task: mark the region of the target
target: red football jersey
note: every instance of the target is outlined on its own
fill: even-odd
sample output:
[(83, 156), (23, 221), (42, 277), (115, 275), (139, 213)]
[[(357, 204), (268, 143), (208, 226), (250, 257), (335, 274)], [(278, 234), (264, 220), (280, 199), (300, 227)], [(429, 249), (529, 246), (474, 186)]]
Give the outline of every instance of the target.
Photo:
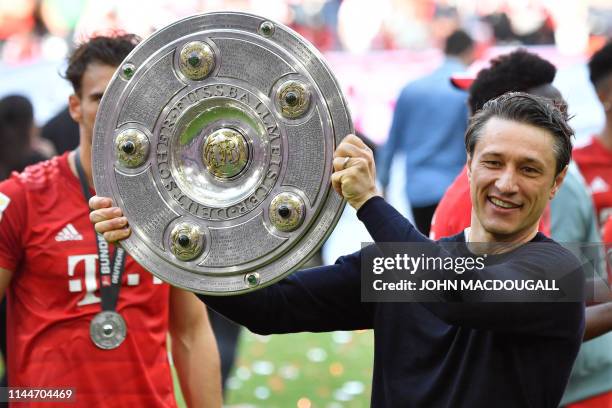
[(89, 211), (77, 177), (71, 172), (65, 155), (30, 167), (0, 184), (0, 267), (14, 272), (7, 294), (7, 348), (9, 385), (15, 387), (74, 387), (77, 406), (158, 407), (176, 407), (166, 344), (168, 321), (169, 286), (153, 276), (127, 256), (117, 308), (126, 321), (127, 337), (119, 347), (113, 350), (101, 350), (92, 343), (89, 334), (90, 321), (101, 310), (97, 253), (94, 231), (88, 217)]
[[(430, 234), (430, 238), (435, 240), (455, 235), (461, 232), (471, 224), (471, 212), (472, 208), (469, 181), (467, 175), (467, 166), (464, 166), (462, 171), (448, 188), (438, 205), (433, 216)], [(550, 207), (548, 204), (540, 221), (539, 231), (550, 237)]]
[(612, 213), (612, 151), (605, 147), (598, 138), (593, 136), (587, 145), (575, 148), (573, 152), (573, 157), (576, 162), (590, 189), (596, 209), (599, 225), (602, 226), (606, 220)]

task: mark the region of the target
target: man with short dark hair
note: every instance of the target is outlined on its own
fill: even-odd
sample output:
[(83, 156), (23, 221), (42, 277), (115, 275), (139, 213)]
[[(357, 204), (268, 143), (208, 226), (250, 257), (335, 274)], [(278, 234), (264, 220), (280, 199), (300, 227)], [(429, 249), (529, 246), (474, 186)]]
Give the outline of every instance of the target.
[[(477, 76), (469, 81), (458, 82), (455, 78), (451, 78), (451, 82), (459, 88), (469, 90), (468, 99), (469, 110), (472, 114), (481, 109), (486, 102), (510, 91), (515, 92), (524, 92), (545, 97), (552, 100), (563, 101), (561, 94), (552, 84), (556, 73), (554, 65), (538, 56), (523, 49), (519, 49), (510, 53), (499, 56), (491, 60), (491, 66), (480, 71)], [(433, 217), (430, 233), (430, 238), (437, 239), (457, 234), (470, 224), (471, 204), (469, 200), (469, 184), (467, 178), (467, 168), (464, 167), (445, 191), (437, 207)], [(551, 223), (550, 211), (545, 211), (541, 221), (540, 230), (550, 236)]]
[(447, 38), (445, 46), (445, 59), (441, 66), (429, 75), (408, 84), (403, 88), (396, 103), (393, 119), (387, 142), (380, 150), (378, 157), (379, 178), (384, 192), (389, 182), (393, 156), (399, 151), (405, 152), (406, 168), (406, 183), (405, 192), (411, 207), (416, 226), (423, 234), (428, 235), (433, 213), (446, 188), (450, 184), (465, 162), (465, 153), (462, 143), (462, 138), (467, 125), (468, 114), (465, 102), (466, 96), (465, 92), (452, 88), (448, 81), (451, 74), (463, 70), (473, 61), (474, 45), (468, 34), (458, 29)]
[[(299, 271), (277, 283), (257, 291), (232, 297), (199, 296), (210, 306), (255, 332), (262, 334), (315, 331), (375, 329), (375, 346), (372, 400), (372, 407), (557, 407), (582, 339), (584, 327), (584, 302), (529, 303), (469, 302), (469, 294), (451, 290), (438, 293), (440, 302), (362, 302), (360, 273), (368, 248), (338, 259), (336, 264)], [(334, 152), (332, 185), (354, 208), (376, 243), (399, 242), (419, 243), (443, 252), (445, 243), (461, 244), (469, 252), (475, 241), (490, 244), (507, 243), (512, 248), (474, 272), (472, 278), (478, 280), (500, 279), (521, 280), (541, 276), (556, 269), (571, 271), (574, 278), (581, 279), (582, 270), (576, 258), (567, 250), (538, 232), (538, 223), (547, 201), (555, 195), (567, 171), (572, 132), (563, 113), (544, 99), (522, 93), (503, 95), (490, 102), (474, 117), (466, 137), (470, 183), (472, 187), (473, 216), (470, 230), (438, 242), (429, 241), (379, 195), (376, 189), (376, 171), (371, 150), (357, 137), (348, 135)], [(98, 232), (111, 242), (126, 238), (130, 233), (109, 198), (95, 197), (89, 203), (96, 210), (90, 214)], [(435, 269), (435, 273), (447, 280), (457, 278), (455, 272)], [(575, 287), (581, 292), (582, 282), (578, 280)]]
[[(489, 100), (499, 96), (508, 91), (519, 91), (541, 96), (559, 102), (563, 101), (563, 97), (557, 88), (552, 84), (556, 73), (556, 68), (548, 61), (523, 49), (519, 49), (510, 53), (499, 56), (491, 61), (491, 66), (480, 71), (471, 82), (459, 82), (452, 78), (453, 83), (462, 88), (469, 88), (468, 100), (471, 112), (475, 113)], [(591, 197), (580, 172), (574, 163), (570, 162), (567, 176), (556, 197), (551, 201), (550, 211), (546, 211), (539, 229), (559, 242), (596, 243), (601, 241), (597, 228)], [(430, 236), (435, 239), (456, 234), (468, 226), (470, 222), (471, 205), (469, 201), (469, 187), (465, 167), (446, 191), (434, 214)]]
[(78, 149), (30, 167), (0, 184), (0, 293), (8, 297), (8, 363), (9, 385), (23, 387), (72, 388), (77, 406), (176, 407), (172, 375), (168, 359), (167, 334), (171, 334), (173, 358), (185, 399), (190, 406), (221, 407), (221, 400), (218, 352), (204, 306), (193, 294), (165, 284), (138, 265), (119, 248), (110, 251), (103, 239), (98, 239), (88, 220), (88, 198), (92, 193), (91, 147), (94, 124), (100, 100), (117, 67), (135, 46), (139, 39), (131, 34), (115, 37), (96, 37), (79, 46), (70, 57), (66, 75), (75, 90), (69, 99), (70, 114), (79, 125), (80, 145)]
[[(478, 112), (487, 101), (509, 91), (521, 91), (545, 97), (559, 104), (563, 99), (561, 93), (553, 84), (556, 73), (556, 69), (553, 64), (537, 55), (522, 49), (492, 59), (490, 67), (481, 70), (471, 82), (459, 82), (454, 80), (457, 86), (469, 88), (469, 105), (472, 112)], [(601, 254), (596, 246), (602, 241), (598, 232), (592, 200), (582, 176), (574, 163), (570, 162), (564, 182), (554, 199), (550, 203), (550, 216), (540, 224), (540, 231), (559, 242), (576, 244), (577, 255), (590, 259), (599, 259)], [(608, 351), (612, 344), (612, 334), (605, 335), (610, 329), (612, 321), (606, 316), (611, 305), (600, 305), (587, 308), (587, 313), (585, 337), (563, 399), (564, 404), (586, 399), (610, 390), (612, 386), (612, 381), (609, 373), (612, 366), (612, 357)], [(470, 201), (469, 182), (465, 168), (448, 188), (435, 213), (430, 236), (437, 239), (456, 234), (470, 225), (472, 206)]]

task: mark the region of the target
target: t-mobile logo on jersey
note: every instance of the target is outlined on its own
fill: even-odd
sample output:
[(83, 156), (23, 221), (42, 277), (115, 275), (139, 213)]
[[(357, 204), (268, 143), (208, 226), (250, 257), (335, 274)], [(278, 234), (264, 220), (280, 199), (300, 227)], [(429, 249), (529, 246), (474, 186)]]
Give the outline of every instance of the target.
[[(101, 302), (101, 298), (94, 293), (98, 288), (97, 266), (98, 254), (86, 254), (84, 255), (78, 255), (68, 256), (68, 276), (75, 279), (68, 279), (68, 288), (70, 292), (82, 292), (84, 283), (86, 295), (76, 305), (82, 306)], [(138, 273), (127, 273), (126, 278), (127, 286), (136, 286), (140, 284), (140, 279), (141, 275)], [(76, 271), (80, 268), (84, 268), (84, 277), (76, 277)], [(158, 278), (152, 275), (153, 284), (160, 284), (163, 282)]]

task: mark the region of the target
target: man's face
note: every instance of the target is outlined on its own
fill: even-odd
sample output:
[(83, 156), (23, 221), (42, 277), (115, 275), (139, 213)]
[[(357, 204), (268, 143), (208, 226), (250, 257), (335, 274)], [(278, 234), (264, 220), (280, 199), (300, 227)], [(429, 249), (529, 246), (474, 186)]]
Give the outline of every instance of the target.
[(472, 156), (468, 158), (468, 175), (470, 179), (471, 196), (474, 213), (478, 222), (492, 241), (516, 241), (536, 230), (541, 215), (550, 199), (554, 196), (564, 177), (565, 171), (555, 177), (556, 162), (553, 150), (554, 139), (552, 134), (546, 130), (530, 125), (493, 117), (482, 128)]
[(80, 93), (71, 95), (69, 99), (69, 105), (71, 116), (79, 125), (80, 131), (86, 142), (91, 145), (92, 138), (95, 119), (101, 98), (117, 67), (99, 63), (93, 63), (88, 65), (82, 77)]

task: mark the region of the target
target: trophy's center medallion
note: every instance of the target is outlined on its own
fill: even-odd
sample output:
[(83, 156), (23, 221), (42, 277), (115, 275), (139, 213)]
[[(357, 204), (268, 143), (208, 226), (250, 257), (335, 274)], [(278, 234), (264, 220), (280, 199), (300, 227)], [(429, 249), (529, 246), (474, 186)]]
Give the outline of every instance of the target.
[(167, 192), (183, 210), (201, 219), (219, 221), (232, 219), (243, 216), (259, 207), (266, 197), (274, 188), (281, 174), (283, 155), (282, 135), (274, 113), (267, 104), (248, 90), (233, 84), (212, 83), (195, 88), (188, 89), (169, 104), (166, 116), (161, 118), (161, 126), (155, 150), (156, 168), (161, 182)]
[(207, 137), (203, 145), (203, 161), (208, 171), (216, 177), (222, 179), (230, 179), (235, 177), (242, 173), (248, 164), (249, 156), (249, 151), (247, 142), (241, 133), (231, 128), (222, 128), (214, 132)]

